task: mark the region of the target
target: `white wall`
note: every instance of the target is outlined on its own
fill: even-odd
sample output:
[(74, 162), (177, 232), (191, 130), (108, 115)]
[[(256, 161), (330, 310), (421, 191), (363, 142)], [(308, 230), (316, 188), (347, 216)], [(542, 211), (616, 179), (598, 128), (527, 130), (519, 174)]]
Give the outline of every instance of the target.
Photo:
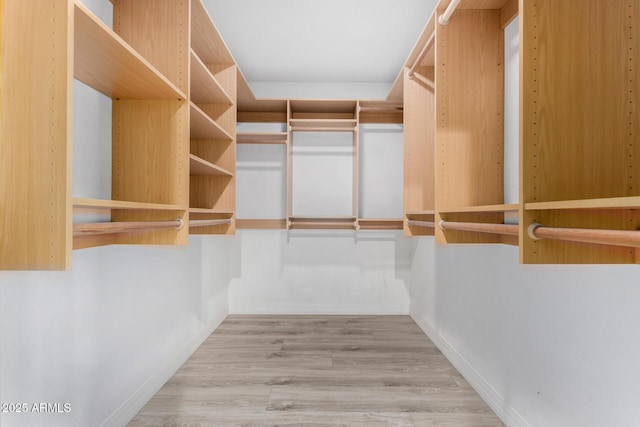
[[(463, 245), (437, 246), (431, 236), (412, 240), (411, 287), (411, 314), (509, 426), (561, 427), (640, 426), (640, 387), (640, 337), (636, 325), (640, 324), (640, 269), (636, 266), (567, 265), (563, 266), (526, 266), (518, 264), (518, 248), (505, 245)], [(505, 143), (513, 149), (517, 143), (517, 134)], [(507, 30), (508, 43), (513, 42), (514, 26)], [(505, 105), (514, 105), (512, 90)], [(507, 72), (507, 79), (517, 78), (517, 74)], [(506, 162), (513, 162), (513, 155), (506, 155)], [(517, 55), (517, 49), (507, 48), (512, 55)], [(515, 87), (512, 80), (505, 87)], [(505, 166), (513, 171), (515, 164)]]
[(239, 230), (231, 244), (230, 263), (229, 309), (231, 313), (341, 314), (408, 314), (409, 302), (409, 292), (408, 288), (410, 241), (402, 237), (402, 231), (371, 231), (363, 232), (319, 230), (294, 230), (289, 232), (282, 230)]
[[(124, 425), (223, 319), (227, 315), (228, 259), (228, 238), (215, 236), (191, 236), (187, 247), (111, 246), (74, 251), (72, 270), (67, 272), (0, 272), (0, 390), (1, 402), (37, 403), (70, 403), (72, 412), (59, 414), (34, 413), (26, 414), (0, 414), (0, 423), (4, 426), (79, 426)], [(74, 195), (80, 197), (110, 198), (110, 153), (111, 101), (76, 82), (74, 86)], [(111, 4), (103, 0), (91, 0), (86, 4), (106, 22), (111, 22)]]
[[(239, 230), (232, 244), (230, 259), (229, 309), (231, 313), (346, 314), (408, 314), (409, 306), (408, 286), (410, 242), (402, 237), (401, 231), (293, 230)], [(293, 214), (311, 216), (352, 215), (352, 135), (348, 133), (298, 133), (294, 134), (293, 179)], [(372, 217), (402, 217), (402, 135), (400, 125), (370, 125), (361, 129), (362, 152), (361, 173), (361, 215)], [(286, 215), (286, 148), (281, 145), (240, 144), (237, 153), (237, 201), (239, 218), (268, 219), (283, 219)], [(279, 124), (242, 124), (237, 127), (242, 131), (278, 131)]]

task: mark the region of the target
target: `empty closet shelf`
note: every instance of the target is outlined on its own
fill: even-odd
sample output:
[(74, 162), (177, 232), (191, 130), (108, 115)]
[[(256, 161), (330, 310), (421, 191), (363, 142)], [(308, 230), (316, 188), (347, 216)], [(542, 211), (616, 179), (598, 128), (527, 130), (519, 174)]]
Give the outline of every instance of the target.
[(356, 217), (289, 217), (288, 224), (290, 229), (354, 229), (356, 225)]
[(148, 61), (137, 52), (118, 35), (103, 23), (79, 1), (75, 0), (74, 5), (74, 18), (75, 32), (74, 77), (87, 85), (109, 97), (123, 99), (186, 99), (185, 94), (163, 75)]
[(286, 144), (288, 136), (287, 132), (238, 132), (237, 135), (237, 143), (242, 144)]
[(290, 119), (289, 123), (292, 131), (318, 131), (343, 132), (354, 131), (357, 126), (357, 121), (354, 119)]
[(190, 153), (190, 175), (216, 175), (233, 177), (233, 174), (225, 169), (198, 157)]

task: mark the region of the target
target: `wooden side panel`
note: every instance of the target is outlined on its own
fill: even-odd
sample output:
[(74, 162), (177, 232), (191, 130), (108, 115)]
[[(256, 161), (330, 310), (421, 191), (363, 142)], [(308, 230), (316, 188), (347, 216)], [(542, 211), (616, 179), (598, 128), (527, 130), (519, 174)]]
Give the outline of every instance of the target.
[(118, 34), (185, 93), (189, 91), (189, 83), (190, 33), (189, 28), (190, 4), (189, 0), (113, 0), (114, 7), (113, 18), (114, 31)]
[[(640, 59), (640, 8), (636, 0), (570, 0), (559, 2), (551, 0), (522, 0), (520, 21), (521, 41), (521, 199), (522, 203), (615, 197), (631, 197), (640, 195), (640, 174), (637, 170), (640, 153), (640, 125), (637, 108), (640, 103), (640, 81), (637, 63)], [(522, 230), (520, 239), (521, 263), (634, 263), (634, 251), (624, 248), (553, 241), (534, 241), (527, 236), (526, 229), (534, 220), (547, 226), (624, 229), (633, 230), (639, 226), (636, 210), (586, 210), (580, 211), (548, 210), (523, 212), (520, 219)]]
[[(404, 201), (405, 219), (408, 212), (433, 210), (435, 203), (434, 187), (435, 181), (434, 149), (435, 127), (435, 102), (434, 67), (417, 67), (413, 80), (407, 76), (408, 68), (404, 70)], [(433, 235), (433, 229), (421, 227), (408, 227), (405, 220), (404, 231), (405, 236), (424, 235)]]
[[(159, 101), (113, 100), (112, 199), (118, 200), (179, 205), (186, 209), (188, 204), (188, 172), (189, 164), (187, 144), (189, 128), (189, 109), (186, 101)], [(119, 243), (144, 243), (185, 244), (187, 238), (186, 227), (179, 231), (165, 230), (149, 233), (144, 233), (119, 239)], [(115, 221), (137, 221), (167, 219), (176, 219), (176, 212), (138, 212), (114, 211), (111, 219)]]
[(523, 195), (525, 203), (529, 202), (631, 196), (640, 195), (640, 174), (636, 171), (640, 154), (640, 123), (637, 107), (640, 102), (640, 89), (637, 65), (640, 47), (638, 24), (638, 2), (633, 0), (570, 0), (559, 2), (552, 0), (533, 1), (525, 0), (521, 23), (522, 91), (521, 102)]
[[(500, 10), (457, 10), (454, 17), (447, 26), (437, 25), (436, 30), (436, 85), (437, 89), (436, 110), (436, 211), (463, 207), (503, 204), (503, 150), (504, 69), (503, 62), (504, 38), (500, 20)], [(436, 231), (437, 242), (448, 242), (439, 227)], [(479, 236), (472, 241), (494, 242), (493, 237)]]
[(72, 235), (71, 159), (73, 51), (73, 3), (66, 0), (53, 0), (42, 4), (35, 1), (9, 1), (2, 2), (1, 88), (0, 127), (0, 269), (60, 270), (69, 269), (71, 265)]

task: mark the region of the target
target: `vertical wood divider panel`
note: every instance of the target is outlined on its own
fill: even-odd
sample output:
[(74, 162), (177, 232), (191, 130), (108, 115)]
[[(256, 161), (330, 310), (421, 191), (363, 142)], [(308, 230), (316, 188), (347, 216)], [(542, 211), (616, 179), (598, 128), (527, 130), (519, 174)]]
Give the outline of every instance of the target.
[(405, 236), (428, 235), (434, 235), (434, 229), (423, 227), (408, 226), (406, 222), (408, 212), (415, 212), (434, 211), (434, 191), (435, 178), (434, 161), (435, 115), (435, 95), (434, 66), (418, 67), (415, 71), (413, 80), (408, 77), (408, 68), (404, 67), (404, 204), (405, 219), (403, 228)]
[[(119, 200), (173, 204), (185, 207), (183, 212), (146, 212), (116, 211), (112, 213), (112, 221), (134, 221), (180, 219), (188, 224), (189, 118), (188, 99), (158, 101), (113, 99), (113, 131), (112, 198)], [(189, 94), (190, 52), (190, 6), (188, 0), (114, 0), (114, 31), (145, 57), (180, 89), (185, 93)], [(115, 237), (118, 243), (141, 244), (186, 244), (188, 237), (188, 226), (178, 230), (163, 230)]]
[(2, 4), (2, 66), (0, 74), (2, 80), (0, 128), (0, 237), (0, 269), (26, 270), (64, 270), (71, 268), (72, 238), (72, 90), (73, 68), (73, 2), (66, 0), (52, 0), (45, 3), (9, 0)]
[(293, 138), (293, 134), (291, 124), (292, 113), (291, 108), (291, 101), (287, 99), (287, 130), (288, 134), (287, 143), (287, 154), (286, 177), (287, 185), (286, 204), (287, 202), (286, 210), (287, 214), (286, 223), (286, 228), (287, 230), (291, 228), (290, 218), (292, 217), (292, 158)]
[[(436, 105), (436, 210), (474, 206), (503, 204), (504, 125), (503, 120), (504, 98), (504, 68), (503, 64), (504, 34), (501, 26), (499, 9), (478, 10), (470, 9), (458, 9), (447, 26), (436, 25), (436, 59), (435, 76), (437, 92)], [(440, 243), (495, 242), (493, 236), (449, 230), (445, 232), (436, 228), (436, 241)], [(435, 220), (446, 219), (446, 215), (437, 215)]]
[[(637, 66), (640, 55), (639, 4), (633, 0), (523, 0), (520, 20), (521, 48), (521, 132), (521, 203), (636, 196), (640, 195), (640, 174), (637, 170), (640, 153), (640, 121), (637, 114), (640, 101), (639, 70)], [(625, 229), (632, 230), (640, 226), (636, 210), (587, 211), (557, 210), (527, 212), (523, 210), (521, 217), (521, 263), (600, 263), (635, 262), (634, 250), (547, 240), (534, 241), (527, 236), (526, 229), (534, 219), (547, 226)]]
[(352, 215), (355, 219), (354, 227), (356, 231), (359, 230), (358, 218), (360, 217), (359, 212), (359, 155), (360, 157), (359, 148), (359, 131), (360, 125), (359, 121), (360, 113), (360, 105), (359, 101), (356, 101), (354, 115), (356, 122), (352, 137), (353, 137), (353, 152), (352, 169), (353, 167), (352, 176), (353, 174), (352, 183)]

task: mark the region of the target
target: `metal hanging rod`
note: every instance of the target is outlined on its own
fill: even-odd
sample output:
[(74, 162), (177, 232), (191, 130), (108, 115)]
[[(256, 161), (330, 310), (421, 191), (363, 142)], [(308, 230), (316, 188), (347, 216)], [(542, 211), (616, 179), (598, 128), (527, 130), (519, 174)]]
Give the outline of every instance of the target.
[(73, 237), (97, 235), (104, 234), (114, 234), (136, 232), (150, 231), (162, 229), (181, 229), (183, 226), (183, 222), (180, 218), (175, 220), (154, 221), (120, 222), (105, 222), (79, 223), (73, 225)]
[(441, 220), (438, 226), (443, 230), (450, 230), (467, 231), (507, 235), (512, 235), (516, 236), (519, 235), (519, 229), (518, 225), (506, 224), (485, 223), (459, 222), (447, 221)]
[(546, 239), (578, 242), (629, 247), (640, 247), (640, 231), (630, 230), (585, 229), (581, 228), (548, 227), (538, 223), (531, 223), (527, 230), (529, 237), (534, 240)]
[(448, 24), (451, 17), (458, 6), (461, 0), (452, 0), (448, 7), (446, 9), (444, 13), (439, 16), (438, 21), (443, 26)]
[(409, 78), (413, 78), (416, 69), (422, 61), (426, 55), (426, 54), (431, 48), (434, 44), (435, 40), (435, 31), (433, 32), (418, 56), (409, 70), (408, 75)]
[(318, 132), (355, 132), (356, 128), (344, 127), (294, 127), (292, 126), (290, 130), (293, 131), (297, 131)]

